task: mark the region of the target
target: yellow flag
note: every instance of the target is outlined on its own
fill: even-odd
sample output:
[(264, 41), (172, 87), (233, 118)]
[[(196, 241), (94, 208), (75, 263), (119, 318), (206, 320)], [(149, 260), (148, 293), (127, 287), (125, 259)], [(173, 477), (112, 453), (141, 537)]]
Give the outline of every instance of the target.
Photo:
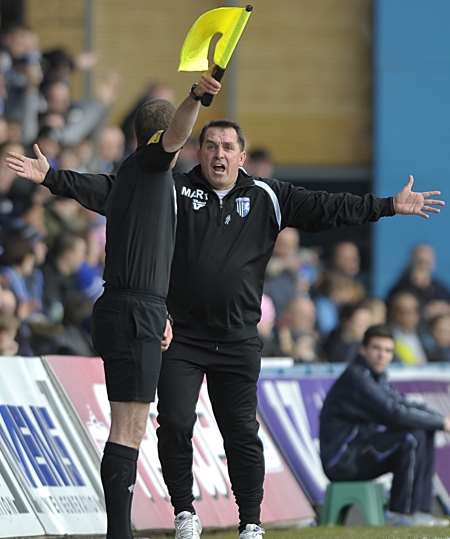
[(195, 22), (189, 31), (182, 46), (179, 71), (206, 71), (208, 68), (208, 51), (211, 40), (215, 34), (222, 34), (216, 45), (214, 53), (214, 63), (224, 69), (225, 69), (240, 38), (252, 11), (252, 6), (247, 6), (246, 8), (230, 7), (217, 8), (203, 13)]

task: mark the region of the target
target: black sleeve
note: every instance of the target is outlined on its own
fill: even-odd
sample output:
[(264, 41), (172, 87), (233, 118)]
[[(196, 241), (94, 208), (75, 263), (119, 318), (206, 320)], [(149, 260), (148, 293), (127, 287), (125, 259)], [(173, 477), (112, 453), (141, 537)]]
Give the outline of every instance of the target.
[(78, 173), (70, 170), (62, 170), (56, 171), (50, 168), (44, 180), (43, 184), (54, 194), (62, 197), (71, 198), (77, 201), (85, 207), (100, 214), (105, 215), (106, 211), (106, 202), (114, 184), (115, 179), (115, 175)]
[(441, 414), (436, 412), (416, 406), (408, 401), (390, 385), (386, 384), (382, 385), (376, 382), (368, 373), (368, 371), (362, 371), (365, 373), (360, 376), (354, 375), (353, 386), (359, 388), (359, 406), (367, 410), (379, 423), (398, 429), (410, 429), (443, 430), (444, 418)]
[(174, 157), (177, 152), (166, 152), (163, 147), (162, 143), (164, 131), (157, 131), (149, 140), (145, 146), (143, 146), (137, 150), (136, 155), (139, 166), (147, 172), (159, 172), (169, 170), (170, 165)]
[(278, 194), (282, 218), (282, 227), (290, 226), (309, 232), (314, 232), (344, 225), (358, 225), (371, 221), (375, 221), (385, 216), (391, 216), (395, 214), (392, 197), (386, 198), (379, 198), (371, 194), (367, 194), (362, 196), (349, 193), (329, 193), (325, 191), (314, 191), (295, 186), (289, 183), (274, 180), (269, 183)]

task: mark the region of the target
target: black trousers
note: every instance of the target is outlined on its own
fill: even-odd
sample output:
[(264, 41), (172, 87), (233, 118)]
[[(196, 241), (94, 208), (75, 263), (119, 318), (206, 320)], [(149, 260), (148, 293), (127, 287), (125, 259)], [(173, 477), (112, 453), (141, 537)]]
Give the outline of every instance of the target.
[(237, 343), (217, 344), (201, 341), (188, 344), (174, 341), (163, 357), (158, 390), (158, 448), (163, 474), (176, 515), (181, 511), (193, 511), (193, 477), (192, 472), (193, 452), (191, 439), (196, 418), (195, 409), (204, 375), (206, 375), (208, 391), (214, 414), (223, 438), (232, 488), (239, 510), (241, 524), (260, 523), (260, 507), (263, 495), (264, 467), (263, 447), (258, 435), (259, 424), (256, 419), (257, 396), (256, 387), (260, 370), (261, 350), (260, 340), (255, 338)]
[(377, 433), (363, 442), (352, 442), (347, 452), (338, 464), (326, 472), (331, 480), (364, 480), (373, 479), (389, 472), (393, 472), (393, 479), (389, 507), (391, 511), (407, 514), (411, 514), (417, 511), (430, 513), (432, 501), (432, 482), (434, 471), (435, 456), (434, 439), (434, 431), (415, 430), (410, 432), (400, 431), (386, 431)]

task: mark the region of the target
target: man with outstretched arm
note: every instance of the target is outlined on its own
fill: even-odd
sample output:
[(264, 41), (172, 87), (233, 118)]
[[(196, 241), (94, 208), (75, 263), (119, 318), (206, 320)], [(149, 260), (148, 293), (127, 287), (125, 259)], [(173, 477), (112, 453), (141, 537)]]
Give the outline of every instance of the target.
[[(416, 215), (427, 218), (430, 213), (437, 213), (444, 202), (434, 199), (440, 192), (413, 192), (413, 177), (395, 197), (379, 198), (369, 194), (360, 196), (347, 193), (331, 194), (321, 191), (312, 191), (277, 180), (249, 176), (242, 168), (245, 158), (245, 140), (239, 124), (226, 120), (217, 120), (205, 125), (200, 136), (199, 165), (187, 174), (174, 174), (178, 212), (177, 236), (169, 288), (168, 305), (174, 320), (174, 339), (164, 358), (158, 387), (159, 403), (158, 445), (163, 474), (176, 515), (176, 539), (199, 539), (202, 528), (193, 506), (192, 481), (192, 434), (196, 417), (195, 407), (205, 373), (212, 407), (223, 438), (232, 488), (239, 508), (240, 524), (240, 539), (259, 539), (264, 533), (260, 520), (260, 509), (263, 496), (264, 462), (262, 445), (258, 435), (256, 387), (260, 369), (261, 349), (257, 329), (265, 270), (278, 234), (284, 227), (291, 226), (310, 232), (343, 225), (355, 225), (397, 214)], [(44, 182), (54, 194), (74, 198), (90, 209), (101, 212), (108, 206), (114, 180), (110, 177), (61, 171), (47, 175)], [(24, 169), (31, 166), (31, 160), (23, 158), (15, 170), (26, 178)]]
[[(111, 408), (111, 428), (101, 464), (101, 477), (104, 490), (108, 523), (107, 539), (132, 539), (130, 512), (139, 447), (146, 428), (150, 402), (154, 400), (161, 363), (161, 344), (167, 350), (171, 337), (170, 326), (167, 322), (166, 298), (175, 239), (176, 219), (176, 201), (171, 170), (175, 163), (179, 151), (190, 135), (198, 115), (200, 105), (196, 98), (204, 93), (217, 94), (221, 85), (208, 75), (204, 75), (195, 88), (195, 94), (187, 97), (176, 110), (168, 101), (155, 100), (144, 103), (137, 111), (134, 124), (138, 145), (138, 149), (121, 164), (114, 182), (109, 184), (111, 191), (103, 213), (107, 216), (106, 235), (105, 290), (94, 306), (93, 319), (93, 343), (104, 362), (106, 385)], [(19, 174), (39, 183), (55, 174), (50, 168), (46, 159), (35, 144), (36, 160), (23, 159), (14, 153), (9, 156), (9, 166)], [(111, 177), (103, 176), (103, 181), (110, 182)]]

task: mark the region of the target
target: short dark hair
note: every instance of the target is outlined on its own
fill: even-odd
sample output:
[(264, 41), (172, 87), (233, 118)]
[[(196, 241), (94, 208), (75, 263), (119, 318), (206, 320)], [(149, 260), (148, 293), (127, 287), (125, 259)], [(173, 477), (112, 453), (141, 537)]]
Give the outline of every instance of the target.
[(157, 131), (166, 130), (169, 126), (175, 112), (175, 107), (168, 101), (161, 99), (153, 99), (145, 102), (137, 109), (134, 120), (134, 128), (138, 146), (146, 145), (149, 140)]
[(378, 337), (384, 338), (388, 338), (394, 341), (394, 337), (391, 329), (388, 325), (381, 324), (377, 325), (373, 325), (368, 328), (365, 333), (363, 338), (362, 345), (365, 347), (370, 344), (371, 339)]
[(223, 119), (221, 120), (214, 120), (207, 123), (202, 129), (200, 133), (199, 138), (200, 147), (202, 147), (206, 137), (207, 130), (210, 128), (220, 128), (225, 129), (229, 128), (234, 129), (237, 135), (238, 140), (241, 151), (245, 151), (245, 146), (246, 144), (244, 135), (242, 130), (240, 126), (235, 122), (230, 120)]

